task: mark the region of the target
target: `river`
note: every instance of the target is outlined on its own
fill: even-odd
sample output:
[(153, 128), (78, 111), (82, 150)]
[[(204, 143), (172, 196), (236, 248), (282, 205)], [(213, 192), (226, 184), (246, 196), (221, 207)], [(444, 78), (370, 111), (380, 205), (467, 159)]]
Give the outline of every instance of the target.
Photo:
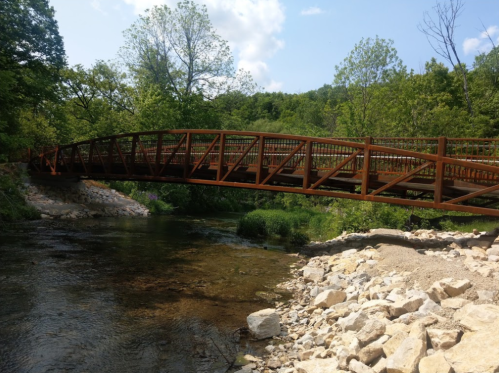
[(246, 316), (251, 312), (272, 306), (274, 299), (288, 296), (275, 291), (274, 286), (289, 276), (289, 269), (297, 258), (286, 254), (281, 246), (241, 239), (235, 233), (237, 215), (219, 215), (198, 217), (156, 216), (140, 219), (114, 218), (73, 221), (41, 221), (26, 223), (1, 234), (0, 245), (0, 372), (219, 372), (224, 372), (237, 353), (256, 353), (259, 346), (248, 338), (238, 339), (235, 330), (246, 325)]

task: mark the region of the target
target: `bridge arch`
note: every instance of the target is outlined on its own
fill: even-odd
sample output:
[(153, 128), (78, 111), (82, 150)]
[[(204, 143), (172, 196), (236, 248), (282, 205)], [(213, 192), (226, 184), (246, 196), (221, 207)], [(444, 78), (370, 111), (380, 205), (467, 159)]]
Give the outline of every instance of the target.
[(44, 148), (30, 156), (29, 171), (32, 176), (56, 178), (81, 178), (111, 180), (133, 180), (212, 185), (297, 193), (415, 206), (499, 216), (499, 210), (495, 207), (499, 202), (499, 139), (415, 138), (324, 138), (253, 132), (202, 130), (170, 130), (130, 133), (92, 139), (71, 144)]

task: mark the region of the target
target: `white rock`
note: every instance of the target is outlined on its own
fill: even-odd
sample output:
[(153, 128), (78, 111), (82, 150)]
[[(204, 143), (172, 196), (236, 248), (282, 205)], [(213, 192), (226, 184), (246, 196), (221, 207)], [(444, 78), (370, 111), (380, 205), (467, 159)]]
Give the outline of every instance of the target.
[(460, 295), (466, 291), (466, 290), (472, 286), (471, 281), (467, 279), (461, 280), (445, 279), (440, 281), (441, 284), (444, 290), (450, 297), (454, 297)]
[(446, 350), (452, 347), (457, 344), (459, 338), (460, 332), (459, 330), (449, 330), (431, 329), (427, 329), (427, 333), (431, 341), (434, 350)]
[(494, 373), (499, 372), (499, 333), (497, 332), (499, 324), (495, 323), (488, 328), (469, 335), (465, 334), (460, 343), (457, 344), (445, 352), (445, 359), (452, 367), (456, 373), (473, 373), (477, 372), (484, 373)]
[(323, 268), (319, 268), (307, 266), (303, 267), (303, 277), (306, 283), (307, 282), (319, 282), (323, 280), (324, 272)]
[(370, 368), (370, 367), (355, 359), (352, 359), (350, 362), (349, 367), (348, 367), (351, 372), (358, 373), (374, 373), (374, 370)]
[(430, 313), (431, 312), (435, 313), (439, 312), (442, 308), (442, 307), (430, 299), (428, 299), (424, 301), (424, 302), (418, 310), (418, 311), (426, 313)]
[(295, 363), (295, 368), (298, 373), (336, 373), (338, 369), (338, 360), (335, 358), (329, 358), (325, 359), (317, 359), (299, 362)]
[[(383, 335), (386, 329), (386, 325), (381, 321), (374, 319), (369, 319), (362, 328), (357, 334), (356, 336), (362, 346), (374, 340)], [(366, 363), (365, 361), (362, 362)]]
[(491, 328), (491, 325), (499, 321), (499, 306), (489, 304), (475, 305), (471, 303), (465, 306), (461, 309), (456, 311), (453, 317), (465, 328), (472, 331), (476, 331)]
[(402, 343), (394, 353), (394, 354), (387, 358), (387, 373), (413, 373), (417, 372), (418, 365), (421, 359), (425, 356), (426, 350), (426, 345), (420, 338), (408, 337)]
[(457, 298), (450, 298), (443, 300), (442, 299), (441, 305), (444, 309), (445, 308), (459, 309), (463, 307), (467, 304), (471, 303), (472, 302), (466, 299), (460, 298), (455, 297)]
[(344, 291), (336, 290), (327, 290), (318, 294), (314, 300), (313, 305), (317, 307), (329, 307), (344, 301), (346, 297), (346, 293)]
[(344, 318), (342, 318), (338, 319), (338, 325), (342, 328), (343, 332), (351, 330), (356, 331), (360, 330), (365, 324), (367, 322), (368, 318), (367, 314), (361, 311), (356, 312), (350, 314), (350, 315)]
[(407, 333), (403, 331), (400, 331), (396, 333), (384, 344), (383, 345), (383, 350), (386, 357), (393, 355), (393, 353), (397, 350), (404, 340), (408, 337), (408, 333)]
[(431, 356), (423, 357), (419, 363), (419, 373), (452, 373), (452, 368), (447, 362), (443, 354), (444, 353), (436, 353)]
[(260, 339), (268, 338), (274, 336), (279, 335), (281, 331), (280, 326), (280, 319), (275, 309), (264, 309), (250, 314), (247, 318), (249, 329), (255, 338)]

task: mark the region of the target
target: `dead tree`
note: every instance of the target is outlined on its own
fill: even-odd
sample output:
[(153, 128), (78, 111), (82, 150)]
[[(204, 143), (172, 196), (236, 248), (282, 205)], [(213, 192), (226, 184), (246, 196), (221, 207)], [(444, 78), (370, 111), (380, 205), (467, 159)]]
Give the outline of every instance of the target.
[(467, 104), (469, 114), (473, 116), (473, 110), (471, 101), (469, 95), (467, 76), (466, 71), (460, 60), (458, 55), (454, 38), (454, 33), (456, 26), (455, 22), (461, 13), (464, 5), (461, 0), (451, 0), (447, 3), (443, 3), (437, 2), (433, 9), (436, 14), (436, 20), (428, 12), (424, 12), (423, 23), (418, 25), (418, 29), (425, 34), (431, 46), (435, 52), (450, 62), (453, 67), (458, 66), (463, 78), (463, 89)]

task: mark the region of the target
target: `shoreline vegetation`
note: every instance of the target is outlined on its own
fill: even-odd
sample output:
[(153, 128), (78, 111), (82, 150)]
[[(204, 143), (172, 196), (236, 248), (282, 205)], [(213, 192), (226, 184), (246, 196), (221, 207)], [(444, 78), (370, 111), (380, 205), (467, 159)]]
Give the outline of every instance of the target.
[[(377, 228), (389, 228), (405, 230), (421, 229), (431, 229), (454, 230), (464, 232), (489, 231), (499, 226), (499, 220), (465, 213), (448, 213), (444, 216), (441, 210), (421, 209), (411, 209), (387, 204), (341, 199), (310, 197), (300, 195), (249, 191), (208, 187), (187, 188), (169, 189), (168, 193), (151, 193), (142, 183), (132, 182), (110, 182), (108, 186), (130, 197), (148, 209), (151, 214), (177, 214), (213, 212), (245, 212), (238, 222), (237, 234), (244, 237), (263, 238), (277, 236), (288, 241), (292, 246), (301, 247), (312, 241), (326, 241), (344, 233), (365, 232)], [(24, 171), (16, 164), (2, 164), (0, 170), (0, 224), (4, 225), (17, 221), (39, 219), (41, 213), (27, 203), (22, 181)], [(171, 187), (164, 184), (165, 189)]]

